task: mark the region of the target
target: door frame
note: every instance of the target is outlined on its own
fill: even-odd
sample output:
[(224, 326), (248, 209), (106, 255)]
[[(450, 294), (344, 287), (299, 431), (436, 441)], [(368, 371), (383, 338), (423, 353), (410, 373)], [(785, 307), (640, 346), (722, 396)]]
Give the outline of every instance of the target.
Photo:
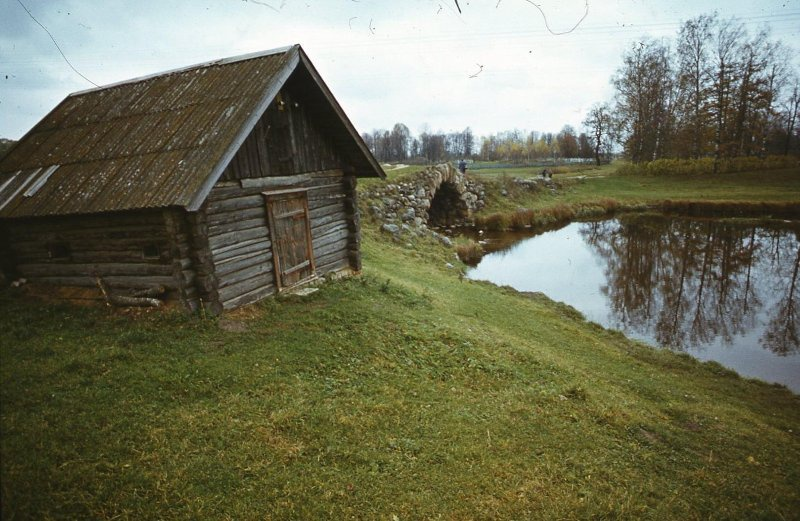
[[(300, 285), (316, 277), (316, 271), (311, 232), (311, 225), (308, 204), (308, 188), (293, 188), (280, 190), (261, 192), (265, 199), (265, 207), (268, 226), (269, 228), (276, 288), (278, 292)], [(273, 201), (287, 198), (300, 198), (303, 204), (303, 212), (306, 224), (305, 228), (306, 250), (308, 254), (307, 262), (310, 269), (310, 275), (289, 286), (284, 286), (282, 278), (283, 274), (281, 266), (281, 259), (276, 244), (275, 217), (273, 213)], [(305, 264), (301, 267), (305, 268)]]

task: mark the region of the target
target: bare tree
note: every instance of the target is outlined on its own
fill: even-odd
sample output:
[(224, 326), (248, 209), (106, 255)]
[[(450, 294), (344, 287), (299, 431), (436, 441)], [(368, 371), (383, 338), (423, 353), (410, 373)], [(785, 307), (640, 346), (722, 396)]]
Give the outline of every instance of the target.
[(373, 134), (365, 132), (361, 134), (361, 137), (364, 142), (372, 154), (377, 158), (374, 139)]
[(578, 141), (579, 157), (583, 159), (590, 159), (594, 157), (594, 149), (590, 139), (586, 132), (581, 132), (578, 137)]
[(679, 85), (685, 94), (684, 98), (682, 122), (691, 135), (691, 157), (696, 158), (700, 157), (703, 152), (705, 143), (704, 133), (708, 126), (708, 100), (711, 88), (711, 77), (709, 59), (709, 48), (711, 44), (712, 28), (717, 20), (716, 13), (711, 15), (702, 15), (683, 24), (679, 32), (677, 49), (679, 58)]
[(611, 111), (607, 103), (595, 104), (589, 111), (583, 123), (589, 130), (591, 134), (593, 143), (593, 154), (597, 165), (601, 165), (601, 157), (610, 151), (611, 145), (611, 134), (612, 122)]
[(407, 126), (401, 123), (396, 123), (393, 128), (389, 137), (390, 160), (397, 161), (401, 161), (407, 159), (408, 155), (408, 150), (411, 139), (411, 133)]
[(795, 76), (792, 83), (791, 94), (788, 96), (783, 105), (782, 116), (785, 127), (785, 143), (783, 152), (786, 156), (790, 153), (792, 141), (796, 130), (796, 125), (800, 108), (800, 78)]
[(579, 153), (577, 136), (573, 127), (569, 125), (565, 125), (556, 137), (558, 144), (561, 157), (572, 158), (577, 157)]
[(763, 110), (764, 105), (772, 94), (768, 84), (767, 71), (770, 58), (770, 48), (767, 31), (760, 31), (754, 38), (746, 40), (741, 47), (740, 63), (736, 85), (738, 91), (734, 101), (735, 110), (734, 115), (733, 139), (731, 154), (735, 156), (746, 155), (751, 155), (759, 150), (754, 150), (754, 144), (760, 150), (761, 134), (765, 129), (766, 123), (766, 115)]
[(664, 41), (647, 40), (634, 44), (623, 57), (623, 64), (612, 80), (616, 90), (616, 113), (619, 120), (619, 126), (623, 134), (626, 153), (635, 162), (654, 160), (666, 155), (674, 126), (674, 111), (676, 102), (675, 75), (671, 64), (669, 45)]
[(463, 155), (466, 157), (470, 157), (474, 154), (475, 140), (471, 127), (466, 127), (462, 132), (464, 146)]
[(736, 60), (744, 31), (743, 25), (734, 19), (729, 19), (716, 24), (714, 39), (713, 55), (714, 61), (714, 96), (711, 108), (715, 123), (714, 130), (714, 172), (718, 172), (718, 165), (722, 155), (727, 155), (730, 147), (730, 126), (732, 98), (734, 91), (735, 74), (738, 64)]

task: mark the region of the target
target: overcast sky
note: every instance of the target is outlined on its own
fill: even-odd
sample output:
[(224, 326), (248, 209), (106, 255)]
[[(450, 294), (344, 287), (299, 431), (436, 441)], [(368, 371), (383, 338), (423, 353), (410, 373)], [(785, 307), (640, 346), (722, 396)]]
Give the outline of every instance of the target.
[[(453, 0), (0, 0), (0, 137), (18, 139), (69, 93), (94, 86), (70, 68), (67, 59), (83, 76), (100, 85), (209, 60), (300, 43), (360, 132), (404, 122), (416, 134), (423, 128), (447, 131), (471, 127), (478, 135), (516, 128), (556, 132), (566, 123), (579, 129), (586, 110), (595, 102), (608, 99), (612, 92), (609, 79), (621, 62), (621, 53), (644, 35), (673, 38), (682, 21), (718, 9), (723, 16), (738, 16), (752, 33), (767, 24), (775, 37), (790, 45), (800, 40), (800, 0), (734, 0), (719, 2), (696, 0), (536, 0), (546, 17), (528, 0), (459, 0), (460, 14)], [(64, 59), (46, 31), (31, 18), (20, 1), (49, 32), (65, 55)], [(553, 35), (571, 28), (581, 21), (569, 34)], [(800, 63), (794, 51), (795, 68)]]

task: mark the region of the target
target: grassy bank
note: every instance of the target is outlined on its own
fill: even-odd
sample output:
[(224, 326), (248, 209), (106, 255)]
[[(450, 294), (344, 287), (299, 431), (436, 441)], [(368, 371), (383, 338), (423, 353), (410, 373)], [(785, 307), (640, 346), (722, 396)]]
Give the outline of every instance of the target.
[[(781, 387), (742, 379), (718, 365), (652, 349), (584, 321), (574, 310), (543, 297), (460, 279), (452, 251), (421, 237), (395, 244), (365, 221), (363, 277), (328, 283), (311, 296), (271, 299), (210, 321), (162, 311), (135, 315), (98, 308), (46, 305), (22, 300), (11, 290), (0, 291), (0, 496), (3, 519), (428, 519), (521, 519), (619, 518), (628, 519), (797, 519), (800, 491), (800, 398)], [(556, 195), (545, 192), (543, 199), (589, 204), (612, 178), (576, 181)], [(626, 200), (648, 200), (649, 188)]]
[(556, 190), (546, 188), (533, 191), (513, 182), (514, 178), (535, 178), (539, 172), (532, 169), (509, 172), (504, 171), (479, 177), (490, 189), (486, 207), (476, 215), (476, 224), (492, 229), (517, 228), (529, 225), (542, 226), (579, 218), (594, 217), (619, 210), (633, 210), (650, 209), (696, 215), (771, 216), (785, 218), (800, 215), (800, 168), (730, 173), (713, 175), (651, 176), (616, 175), (616, 165), (605, 165), (598, 168), (583, 168), (575, 171), (564, 170), (555, 176)]
[(783, 388), (746, 381), (714, 364), (701, 364), (688, 357), (656, 351), (583, 321), (574, 311), (543, 298), (463, 280), (445, 266), (453, 253), (429, 243), (412, 249), (388, 243), (368, 230), (365, 239), (366, 272), (363, 277), (329, 284), (311, 297), (270, 300), (214, 321), (157, 313), (134, 317), (99, 309), (21, 303), (6, 291), (0, 300), (2, 339), (2, 518), (318, 519), (323, 518), (403, 519), (647, 517), (660, 518), (752, 517), (793, 518), (800, 498), (800, 399)]

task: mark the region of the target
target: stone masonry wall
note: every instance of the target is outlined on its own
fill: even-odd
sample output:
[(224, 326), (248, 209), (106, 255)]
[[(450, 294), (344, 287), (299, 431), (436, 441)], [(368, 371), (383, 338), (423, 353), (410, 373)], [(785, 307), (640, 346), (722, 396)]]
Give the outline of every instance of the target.
[(428, 227), (431, 207), (437, 192), (445, 183), (458, 194), (457, 209), (447, 209), (461, 217), (459, 224), (467, 221), (474, 211), (481, 209), (484, 205), (485, 190), (481, 184), (470, 179), (449, 164), (440, 164), (426, 169), (416, 174), (408, 181), (385, 185), (372, 190), (365, 195), (371, 201), (368, 209), (370, 214), (387, 225), (384, 229), (391, 232), (403, 225), (424, 229)]

